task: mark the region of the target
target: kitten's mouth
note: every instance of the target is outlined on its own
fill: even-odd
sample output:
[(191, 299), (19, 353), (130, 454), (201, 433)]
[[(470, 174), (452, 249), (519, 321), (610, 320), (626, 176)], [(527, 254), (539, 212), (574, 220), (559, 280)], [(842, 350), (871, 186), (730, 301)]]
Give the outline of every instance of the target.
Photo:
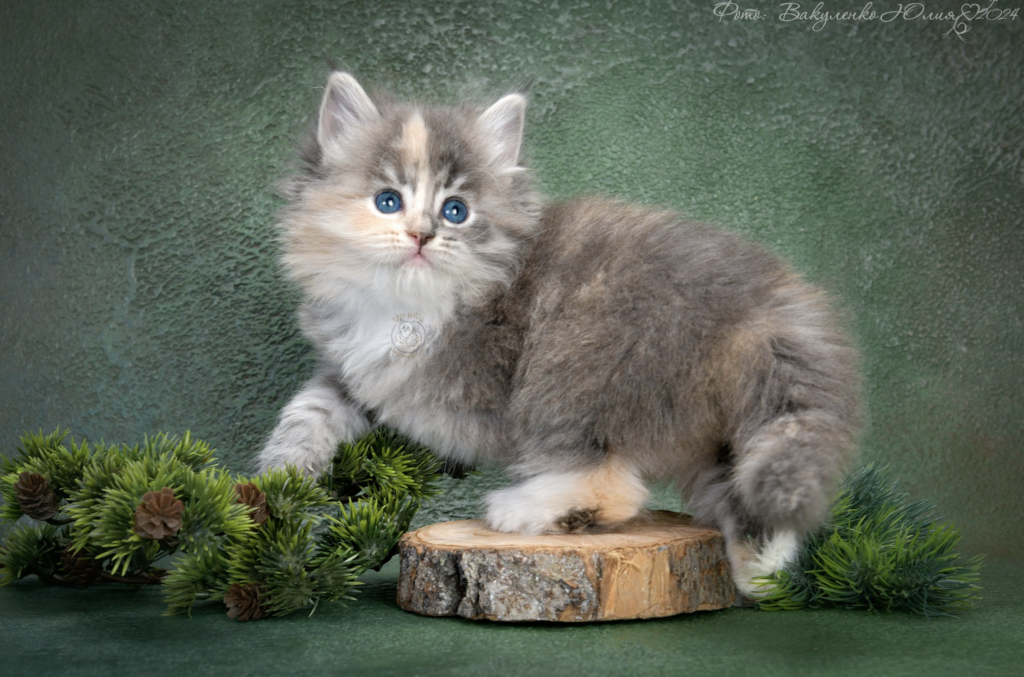
[(415, 267), (429, 267), (431, 263), (430, 259), (427, 258), (426, 254), (421, 247), (412, 253), (408, 260), (408, 265)]
[(408, 264), (413, 267), (429, 267), (432, 263), (432, 257), (428, 258), (425, 249), (427, 245), (433, 238), (433, 234), (423, 234), (416, 232), (408, 232), (413, 241), (415, 248), (408, 250), (410, 253)]

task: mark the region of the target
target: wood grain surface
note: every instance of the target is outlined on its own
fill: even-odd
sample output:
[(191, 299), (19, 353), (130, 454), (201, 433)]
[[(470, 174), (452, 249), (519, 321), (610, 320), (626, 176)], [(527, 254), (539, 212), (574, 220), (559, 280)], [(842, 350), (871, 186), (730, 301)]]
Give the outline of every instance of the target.
[(404, 609), (420, 614), (506, 621), (548, 621), (575, 622), (650, 618), (729, 607), (735, 596), (720, 532), (692, 525), (688, 516), (657, 510), (601, 533), (528, 536), (491, 531), (479, 520), (440, 523), (406, 534), (399, 543), (401, 563), (397, 602)]

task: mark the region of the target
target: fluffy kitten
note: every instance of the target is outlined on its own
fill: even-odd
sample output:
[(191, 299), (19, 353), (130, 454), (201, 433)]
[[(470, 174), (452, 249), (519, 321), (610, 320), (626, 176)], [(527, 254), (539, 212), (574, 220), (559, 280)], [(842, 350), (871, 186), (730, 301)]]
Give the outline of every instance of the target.
[(832, 489), (854, 452), (859, 407), (856, 355), (819, 290), (802, 281), (773, 255), (739, 237), (662, 212), (610, 201), (583, 199), (542, 206), (519, 159), (526, 101), (514, 93), (487, 108), (427, 106), (368, 96), (352, 76), (336, 71), (329, 79), (302, 173), (285, 184), (290, 203), (281, 220), (285, 270), (306, 294), (300, 313), (301, 328), (318, 349), (321, 366), (285, 409), (259, 461), (263, 469), (292, 463), (317, 473), (329, 462), (339, 441), (360, 437), (375, 422), (386, 423), (461, 465), (501, 464), (518, 482), (486, 498), (486, 522), (497, 530), (522, 533), (571, 532), (625, 520), (640, 512), (648, 495), (644, 480), (667, 477), (682, 490), (697, 518), (723, 530), (738, 589), (756, 594), (753, 577), (772, 573), (794, 557), (801, 537), (825, 516)]

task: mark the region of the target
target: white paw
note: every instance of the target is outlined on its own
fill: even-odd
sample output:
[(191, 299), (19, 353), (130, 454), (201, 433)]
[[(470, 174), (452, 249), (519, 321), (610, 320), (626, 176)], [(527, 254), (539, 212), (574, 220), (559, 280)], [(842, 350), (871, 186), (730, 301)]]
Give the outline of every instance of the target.
[(268, 445), (261, 453), (259, 459), (259, 473), (261, 474), (273, 468), (282, 468), (289, 465), (296, 467), (308, 476), (315, 477), (320, 475), (329, 463), (332, 457), (333, 449), (319, 450), (314, 450), (304, 447), (287, 447), (283, 445)]
[(279, 420), (259, 458), (259, 468), (261, 473), (272, 468), (293, 465), (313, 476), (320, 474), (333, 459), (339, 440), (356, 440), (369, 429), (368, 422), (360, 411), (351, 403), (344, 399), (328, 374), (320, 374), (307, 383), (282, 410)]
[(546, 533), (578, 533), (592, 526), (618, 523), (630, 519), (640, 511), (649, 494), (643, 482), (628, 464), (613, 457), (603, 465), (580, 471), (537, 475), (520, 484), (492, 492), (484, 499), (487, 507), (485, 520), (489, 527), (497, 531), (535, 535)]
[(733, 576), (736, 587), (742, 594), (755, 599), (768, 592), (760, 578), (771, 577), (797, 559), (801, 543), (797, 532), (789, 530), (778, 531), (752, 558), (733, 558)]
[(529, 535), (536, 535), (555, 532), (555, 522), (559, 516), (558, 511), (550, 495), (545, 496), (538, 488), (536, 478), (523, 484), (491, 492), (485, 497), (486, 511), (485, 521), (490, 528), (496, 531)]

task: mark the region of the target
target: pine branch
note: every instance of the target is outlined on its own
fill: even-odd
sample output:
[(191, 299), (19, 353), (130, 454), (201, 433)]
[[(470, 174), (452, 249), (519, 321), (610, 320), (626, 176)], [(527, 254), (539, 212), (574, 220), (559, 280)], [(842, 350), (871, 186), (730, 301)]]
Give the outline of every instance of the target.
[(964, 561), (955, 548), (961, 536), (953, 524), (940, 520), (933, 504), (926, 501), (913, 501), (887, 478), (884, 470), (870, 465), (850, 474), (833, 505), (829, 522), (817, 532), (808, 537), (797, 561), (773, 577), (762, 579), (760, 608), (777, 610), (839, 605), (878, 611), (900, 610), (927, 616), (946, 615), (969, 607), (977, 595), (981, 556)]
[[(427, 449), (387, 430), (375, 430), (353, 444), (341, 444), (329, 474), (317, 480), (294, 468), (273, 470), (257, 478), (233, 477), (215, 464), (211, 448), (187, 434), (179, 438), (158, 434), (134, 446), (77, 443), (61, 430), (24, 436), (18, 456), (0, 460), (0, 492), (6, 500), (0, 517), (13, 521), (23, 517), (22, 505), (45, 522), (13, 529), (0, 549), (3, 583), (34, 574), (50, 584), (85, 585), (98, 581), (140, 585), (163, 583), (169, 614), (189, 612), (198, 600), (224, 600), (233, 618), (244, 620), (284, 614), (322, 602), (349, 599), (363, 570), (379, 567), (393, 555), (397, 541), (407, 529), (422, 499), (436, 494), (441, 465)], [(171, 571), (153, 569), (157, 558), (178, 554)]]

